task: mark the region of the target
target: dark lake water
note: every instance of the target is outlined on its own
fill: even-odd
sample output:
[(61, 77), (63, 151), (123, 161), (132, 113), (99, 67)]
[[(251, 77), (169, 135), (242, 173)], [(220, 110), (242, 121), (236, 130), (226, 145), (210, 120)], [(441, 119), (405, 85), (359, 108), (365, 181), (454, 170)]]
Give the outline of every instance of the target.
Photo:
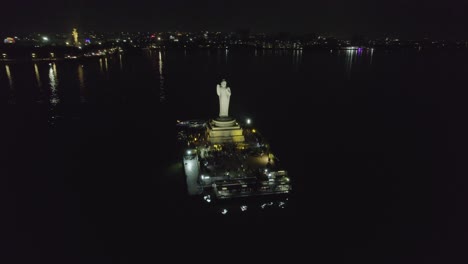
[[(245, 242), (240, 248), (252, 247), (266, 249), (284, 246), (287, 258), (309, 255), (313, 259), (321, 255), (340, 262), (372, 260), (376, 263), (456, 263), (468, 235), (466, 223), (466, 137), (468, 54), (465, 50), (428, 52), (422, 51), (263, 51), (153, 50), (79, 61), (68, 61), (0, 64), (0, 97), (5, 118), (1, 125), (3, 134), (1, 191), (5, 205), (3, 217), (12, 233), (7, 249), (23, 249), (29, 253), (18, 258), (33, 263), (46, 262), (49, 257), (66, 259), (67, 263), (134, 263), (135, 256), (154, 258), (155, 245), (161, 242), (182, 251), (191, 244), (214, 249), (238, 239)], [(249, 117), (267, 139), (293, 179), (294, 190), (289, 208), (280, 212), (257, 212), (222, 216), (205, 209), (204, 205), (186, 197), (183, 176), (171, 173), (180, 154), (175, 148), (175, 120), (214, 118), (218, 110), (215, 88), (221, 78), (226, 78), (232, 90), (230, 112), (240, 120)], [(302, 251), (297, 244), (308, 247)]]

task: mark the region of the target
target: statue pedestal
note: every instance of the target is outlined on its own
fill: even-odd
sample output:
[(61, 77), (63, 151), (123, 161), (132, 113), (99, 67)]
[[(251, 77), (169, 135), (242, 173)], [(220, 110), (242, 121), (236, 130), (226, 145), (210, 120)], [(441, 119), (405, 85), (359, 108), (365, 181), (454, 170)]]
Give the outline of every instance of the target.
[(242, 128), (239, 125), (234, 118), (228, 117), (219, 117), (212, 120), (208, 123), (207, 129), (208, 137), (208, 141), (213, 144), (232, 143), (241, 143), (245, 141)]

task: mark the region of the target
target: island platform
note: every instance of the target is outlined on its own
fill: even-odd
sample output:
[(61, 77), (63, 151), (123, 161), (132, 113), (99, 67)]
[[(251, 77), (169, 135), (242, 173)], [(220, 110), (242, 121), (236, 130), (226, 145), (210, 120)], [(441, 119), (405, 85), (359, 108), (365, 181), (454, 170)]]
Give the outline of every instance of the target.
[(227, 199), (242, 197), (288, 194), (293, 188), (288, 173), (282, 166), (279, 159), (272, 151), (269, 144), (258, 130), (251, 125), (249, 118), (243, 124), (230, 117), (219, 117), (211, 120), (199, 120), (177, 121), (178, 141), (181, 149), (187, 185), (187, 191), (189, 195), (201, 195), (208, 199)]

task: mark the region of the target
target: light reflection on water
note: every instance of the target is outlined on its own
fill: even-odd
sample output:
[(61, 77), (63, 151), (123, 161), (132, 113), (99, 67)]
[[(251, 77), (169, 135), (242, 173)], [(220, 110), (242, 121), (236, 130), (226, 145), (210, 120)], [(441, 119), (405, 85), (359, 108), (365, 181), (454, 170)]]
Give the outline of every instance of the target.
[[(72, 79), (61, 80), (61, 85), (71, 85), (70, 81), (74, 80), (79, 89), (80, 102), (84, 102), (88, 99), (89, 93), (89, 85), (93, 86), (93, 73), (101, 73), (106, 79), (110, 79), (111, 75), (109, 74), (113, 67), (111, 58), (102, 57), (93, 59), (89, 62), (83, 61), (73, 73), (75, 77)], [(32, 63), (34, 86), (39, 89), (39, 98), (46, 98), (52, 105), (56, 105), (61, 102), (57, 92), (58, 88), (57, 67), (55, 63), (49, 65), (38, 63)], [(344, 78), (350, 79), (354, 73), (363, 67), (369, 66), (373, 63), (374, 57), (374, 49), (354, 49), (352, 50), (341, 50), (337, 52), (331, 52), (332, 56), (337, 56), (338, 60), (343, 67)], [(154, 84), (155, 93), (159, 98), (160, 102), (167, 101), (166, 72), (166, 51), (162, 50), (150, 50), (149, 53), (153, 60), (155, 70), (155, 74), (159, 80)], [(250, 56), (258, 57), (257, 63), (266, 63), (265, 59), (274, 56), (290, 57), (292, 71), (299, 71), (304, 63), (304, 60), (309, 54), (304, 55), (302, 50), (261, 50), (255, 49)], [(9, 101), (13, 102), (17, 100), (15, 92), (18, 88), (15, 78), (17, 69), (11, 65), (5, 64), (5, 86), (9, 88)], [(216, 55), (219, 64), (228, 64), (229, 49), (218, 49)], [(117, 71), (123, 72), (123, 66), (124, 54), (118, 54), (118, 61), (114, 61)], [(49, 67), (48, 75), (42, 75), (41, 71), (41, 67)], [(188, 51), (184, 50), (182, 54), (187, 57)], [(99, 66), (95, 65), (97, 59)], [(43, 81), (48, 77), (49, 81)], [(87, 75), (89, 69), (89, 75)]]
[(80, 98), (81, 102), (85, 102), (86, 100), (86, 94), (85, 89), (86, 89), (84, 77), (84, 71), (83, 69), (84, 65), (78, 65), (78, 77), (80, 89)]
[(348, 80), (349, 79), (350, 79), (353, 71), (353, 67), (358, 64), (366, 64), (371, 65), (372, 63), (374, 50), (372, 49), (365, 49), (360, 48), (356, 49), (351, 49), (343, 51), (338, 52), (339, 56), (344, 56), (345, 63), (345, 74)]
[(229, 51), (227, 47), (225, 50), (225, 59), (227, 61), (225, 61), (227, 65), (228, 61), (228, 53)]
[(49, 68), (49, 81), (51, 94), (50, 95), (50, 102), (53, 108), (54, 107), (60, 102), (60, 100), (57, 92), (58, 84), (57, 71), (56, 64), (54, 63), (52, 63)]
[(345, 60), (346, 74), (349, 80), (350, 76), (351, 78), (351, 73), (352, 67), (356, 60), (357, 56), (357, 50), (346, 50), (345, 56)]
[(108, 60), (107, 56), (104, 60), (105, 70), (107, 74), (108, 71)]
[[(125, 54), (118, 54), (118, 61), (111, 58), (101, 57), (94, 58), (87, 61), (83, 61), (78, 65), (72, 67), (72, 78), (68, 78), (61, 80), (59, 85), (57, 69), (60, 65), (54, 63), (50, 65), (38, 63), (31, 63), (30, 74), (32, 74), (33, 84), (39, 91), (39, 98), (43, 98), (48, 102), (54, 105), (62, 103), (62, 96), (58, 96), (58, 93), (62, 94), (59, 86), (69, 87), (75, 85), (80, 88), (77, 94), (76, 101), (86, 102), (91, 94), (89, 89), (96, 83), (92, 80), (100, 75), (106, 79), (111, 79), (110, 71), (114, 70), (123, 72), (123, 64), (126, 59)], [(346, 79), (352, 78), (355, 73), (374, 62), (374, 50), (370, 49), (341, 50), (336, 52), (328, 53), (338, 59), (337, 66), (342, 67), (341, 71)], [(268, 63), (273, 56), (278, 57), (288, 58), (290, 64), (289, 68), (293, 71), (308, 71), (304, 64), (308, 62), (310, 57), (315, 55), (301, 50), (263, 50), (254, 49), (250, 55), (257, 58), (255, 63)], [(156, 82), (152, 84), (154, 91), (160, 102), (167, 102), (168, 98), (166, 71), (166, 57), (171, 55), (162, 50), (149, 50), (150, 57), (152, 58), (154, 70), (154, 77), (159, 78)], [(17, 68), (10, 64), (5, 66), (5, 86), (10, 88), (9, 91), (11, 100), (17, 100), (18, 94), (14, 94), (19, 85), (15, 79)], [(219, 65), (227, 65), (228, 56), (230, 55), (228, 49), (218, 49), (215, 55)], [(182, 55), (191, 56), (190, 52), (185, 50), (180, 53)], [(48, 74), (40, 71), (46, 70), (48, 66)], [(236, 62), (228, 61), (231, 64)], [(64, 92), (68, 95), (71, 92)], [(214, 56), (212, 52), (210, 56)]]
[(9, 65), (5, 65), (6, 74), (9, 82), (9, 86), (12, 91), (14, 89), (13, 80), (11, 74)]
[(293, 50), (292, 54), (293, 60), (294, 71), (298, 71), (302, 62), (302, 50)]
[(9, 85), (10, 90), (9, 103), (13, 103), (12, 104), (15, 102), (14, 87), (13, 79), (11, 74), (9, 65), (5, 65), (5, 69)]
[(35, 62), (34, 67), (35, 75), (37, 84), (40, 89), (42, 87), (42, 83), (40, 77), (38, 66)]
[(103, 73), (103, 62), (101, 57), (99, 60), (100, 70), (100, 72)]
[(159, 68), (160, 89), (160, 102), (161, 102), (165, 101), (166, 97), (166, 94), (164, 84), (163, 64), (163, 56), (162, 51), (159, 51), (159, 58), (158, 62)]
[(101, 57), (99, 60), (100, 69), (100, 73), (106, 78), (104, 79), (109, 79), (108, 63), (108, 59), (107, 57), (103, 58)]
[(57, 105), (60, 101), (60, 99), (58, 95), (58, 90), (57, 92), (59, 82), (58, 81), (57, 72), (57, 68), (55, 63), (50, 63), (49, 66), (49, 72), (48, 76), (49, 78), (50, 94), (49, 103), (50, 101), (49, 114), (49, 122), (50, 126), (55, 124), (55, 119), (58, 117), (56, 109)]

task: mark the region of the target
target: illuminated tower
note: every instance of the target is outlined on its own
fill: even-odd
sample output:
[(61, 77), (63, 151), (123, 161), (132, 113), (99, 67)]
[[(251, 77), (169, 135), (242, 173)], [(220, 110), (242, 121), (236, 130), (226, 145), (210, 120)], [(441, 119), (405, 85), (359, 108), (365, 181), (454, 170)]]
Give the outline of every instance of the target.
[(74, 45), (77, 46), (79, 45), (78, 38), (78, 33), (76, 28), (73, 28), (73, 32), (72, 33)]

